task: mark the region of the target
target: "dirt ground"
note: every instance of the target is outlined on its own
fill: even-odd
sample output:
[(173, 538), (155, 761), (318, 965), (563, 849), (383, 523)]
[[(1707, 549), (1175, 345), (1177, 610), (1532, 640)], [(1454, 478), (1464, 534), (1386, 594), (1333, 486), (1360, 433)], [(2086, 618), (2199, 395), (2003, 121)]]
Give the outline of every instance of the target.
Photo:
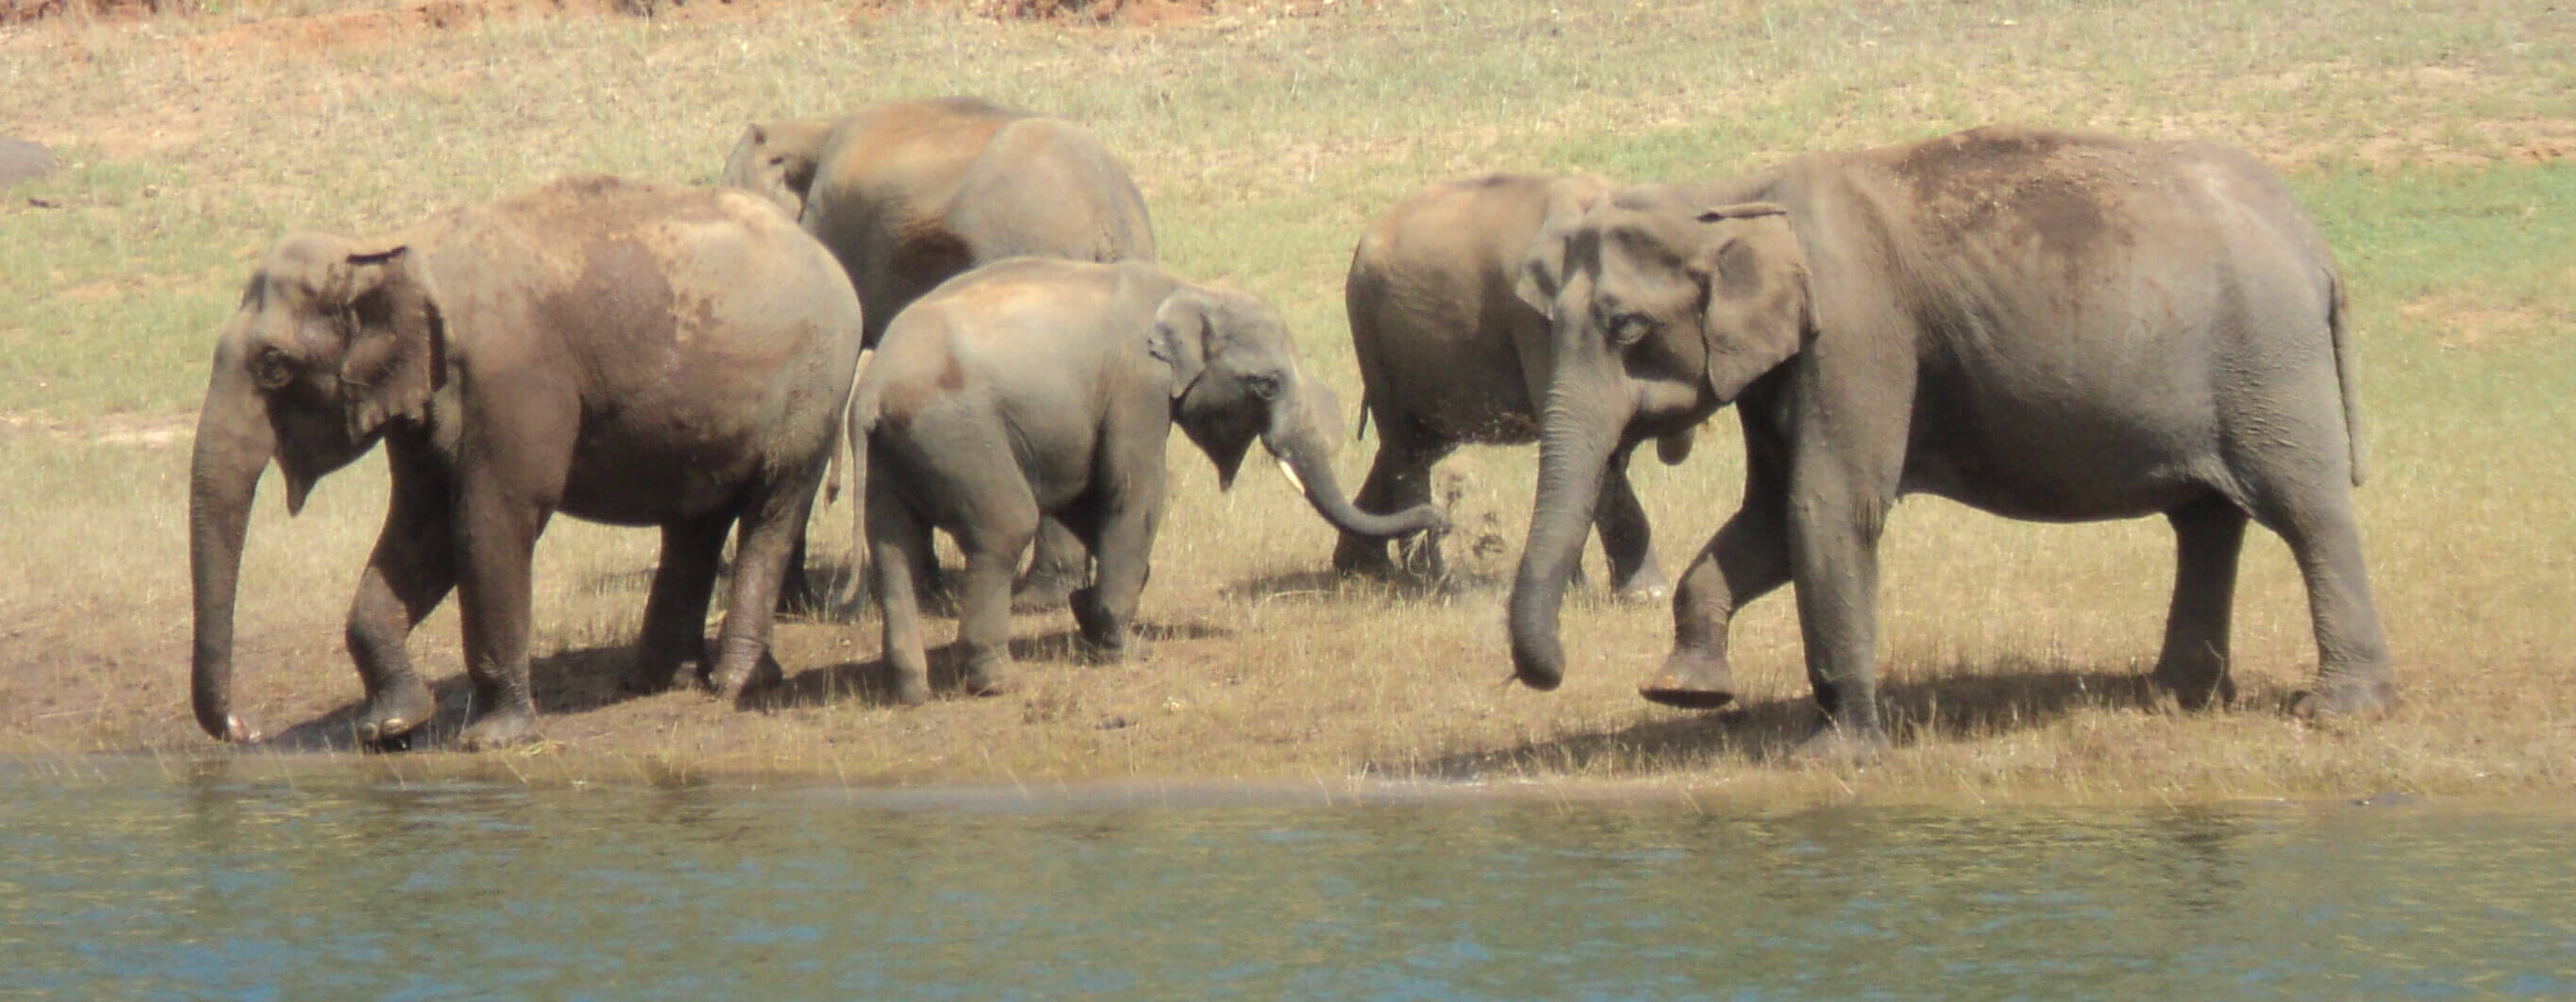
[[(1811, 718), (1790, 602), (1776, 596), (1738, 622), (1746, 702), (1720, 714), (1662, 710), (1635, 699), (1633, 682), (1670, 645), (1667, 607), (1622, 605), (1580, 588), (1566, 607), (1565, 633), (1591, 667), (1552, 695), (1508, 683), (1500, 608), (1530, 489), (1524, 465), (1481, 471), (1474, 457), (1444, 468), (1458, 578), (1438, 587), (1343, 581), (1323, 569), (1333, 537), (1263, 473), (1219, 497), (1196, 453), (1173, 452), (1177, 493), (1144, 612), (1150, 657), (1103, 666), (1076, 657), (1065, 613), (1017, 617), (1014, 690), (987, 700), (954, 695), (947, 652), (931, 655), (944, 698), (919, 710), (889, 705), (874, 625), (800, 616), (777, 629), (785, 686), (739, 707), (686, 690), (636, 697), (615, 688), (651, 564), (650, 533), (555, 523), (541, 551), (535, 684), (547, 741), (524, 751), (472, 757), (437, 753), (469, 708), (453, 603), (419, 627), (410, 651), (435, 682), (443, 714), (406, 755), (358, 755), (348, 733), (360, 690), (339, 637), (350, 566), (324, 584), (295, 580), (272, 555), (264, 579), (289, 593), (246, 599), (238, 625), (236, 706), (269, 740), (246, 750), (215, 745), (189, 718), (184, 478), (192, 412), (98, 416), (0, 412), (0, 443), (45, 469), (70, 469), (152, 502), (103, 512), (99, 538), (164, 560), (73, 603), (35, 599), (64, 567), (9, 567), (0, 594), (0, 755), (67, 762), (102, 755), (272, 766), (557, 779), (1033, 782), (1108, 776), (1348, 782), (1354, 777), (1462, 783), (1586, 782), (1682, 784), (1748, 796), (2136, 800), (2372, 794), (2387, 789), (2576, 789), (2576, 734), (2553, 703), (2511, 695), (2568, 672), (2535, 628), (2478, 652), (2488, 673), (2404, 669), (2410, 703), (2387, 720), (2352, 728), (2305, 728), (2276, 712), (2313, 670), (2303, 599), (2284, 554), (2258, 540), (2240, 600), (2239, 710), (2190, 716), (2157, 704), (2139, 684), (2159, 632), (2171, 539), (2157, 524), (2095, 530), (2081, 542), (1981, 528), (1974, 554), (1921, 527), (1950, 513), (1901, 510), (1888, 589), (1970, 593), (1945, 605), (1890, 603), (1888, 701), (1900, 748), (1866, 775), (1781, 763)], [(202, 64), (398, 52), (406, 39), (531, 18), (650, 18), (678, 23), (776, 16), (757, 0), (429, 0), (309, 13), (134, 0), (0, 0), (0, 55), (80, 46), (93, 30)], [(973, 18), (1039, 19), (1128, 42), (1212, 21), (1305, 17), (1370, 0), (966, 0), (936, 6)], [(2550, 116), (2436, 127), (2405, 120), (2338, 154), (2369, 165), (2556, 162), (2576, 148), (2576, 120)], [(215, 89), (182, 106), (137, 108), (100, 121), (33, 123), (30, 138), (142, 159), (199, 141), (241, 110)], [(264, 496), (252, 543), (302, 535), (362, 556), (383, 496), (381, 466), (362, 466), (327, 483), (296, 526)], [(2000, 581), (2072, 563), (2111, 568), (2079, 583), (2111, 597), (2039, 632), (1976, 592), (1924, 578)], [(2531, 344), (2561, 333), (2551, 307), (2481, 302), (2443, 346), (2468, 352)], [(1644, 482), (1672, 570), (1728, 508), (1730, 483), (1683, 502)], [(238, 283), (230, 260), (203, 276), (122, 277), (51, 290), (73, 301), (129, 295), (148, 282)], [(2275, 162), (2313, 162), (2310, 139), (2244, 130), (2243, 142)], [(198, 180), (231, 188), (278, 184), (252, 165), (222, 165)], [(2464, 317), (2469, 294), (2433, 289), (2401, 308)], [(899, 0), (830, 6), (843, 19), (863, 19)], [(845, 531), (846, 505), (818, 516), (824, 531)], [(1338, 307), (1338, 272), (1311, 291)], [(9, 197), (0, 213), (56, 211)]]
[[(761, 16), (772, 0), (433, 0), (364, 4), (366, 9), (262, 16), (263, 8), (288, 8), (288, 4), (253, 0), (239, 9), (258, 17), (236, 37), (294, 38), (324, 45), (416, 28), (454, 29), (489, 20), (531, 17), (620, 15), (686, 22), (715, 18)], [(1326, 6), (1367, 0), (855, 0), (834, 5), (845, 18), (865, 16), (896, 6), (951, 8), (976, 16), (1021, 20), (1072, 22), (1140, 28), (1195, 20), (1223, 12), (1281, 16), (1307, 16)], [(6, 0), (0, 3), (0, 27), (208, 16), (212, 5), (184, 0)]]

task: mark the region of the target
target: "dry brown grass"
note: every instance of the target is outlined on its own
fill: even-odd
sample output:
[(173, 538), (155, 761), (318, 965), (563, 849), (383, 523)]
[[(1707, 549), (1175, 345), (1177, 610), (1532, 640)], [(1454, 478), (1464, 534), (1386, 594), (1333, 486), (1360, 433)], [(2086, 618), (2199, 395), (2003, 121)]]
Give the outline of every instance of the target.
[[(60, 150), (67, 168), (0, 203), (0, 753), (71, 757), (120, 752), (309, 767), (555, 778), (784, 777), (865, 782), (1122, 776), (1683, 784), (1743, 796), (2136, 800), (2416, 792), (2505, 795), (2576, 790), (2576, 533), (2565, 513), (2576, 424), (2576, 293), (2565, 251), (2576, 242), (2576, 15), (2527, 3), (2196, 3), (2096, 10), (2045, 4), (1229, 4), (1146, 28), (1010, 23), (930, 9), (690, 4), (673, 17), (528, 16), (527, 5), (362, 6), (316, 1), (147, 20), (70, 20), (0, 28), (0, 124)], [(1714, 175), (1812, 148), (1882, 143), (1988, 120), (2019, 119), (2240, 142), (2289, 170), (2346, 258), (2365, 346), (2375, 479), (2359, 498), (2407, 703), (2384, 720), (2324, 730), (2289, 723), (2276, 708), (2313, 668), (2303, 593), (2278, 541), (2254, 534), (2238, 602), (2239, 708), (2189, 716), (2147, 704), (2137, 681), (2157, 642), (2171, 553), (2161, 524), (2032, 527), (1925, 500), (1901, 506), (1887, 537), (1882, 648), (1900, 749), (1858, 774), (1780, 765), (1807, 692), (1786, 597), (1765, 600), (1738, 622), (1747, 707), (1722, 717), (1649, 708), (1629, 688), (1667, 647), (1670, 613), (1577, 594), (1565, 616), (1573, 674), (1554, 695), (1506, 686), (1500, 589), (1526, 518), (1532, 454), (1472, 450), (1459, 515), (1505, 541), (1442, 592), (1337, 581), (1324, 572), (1331, 534), (1274, 478), (1251, 476), (1221, 496), (1203, 459), (1174, 441), (1175, 492), (1144, 614), (1156, 643), (1141, 663), (1091, 667), (1068, 657), (1064, 616), (1021, 618), (1019, 692), (905, 711), (877, 696), (875, 624), (788, 623), (778, 639), (791, 682), (775, 705), (746, 713), (684, 692), (625, 700), (608, 684), (640, 612), (651, 534), (558, 522), (539, 549), (538, 684), (550, 744), (504, 756), (340, 756), (356, 694), (338, 623), (383, 505), (380, 460), (325, 480), (300, 521), (263, 499), (245, 563), (238, 696), (274, 742), (229, 753), (197, 734), (186, 709), (185, 441), (210, 339), (256, 251), (286, 228), (371, 231), (577, 169), (705, 181), (743, 120), (940, 92), (973, 92), (1086, 119), (1131, 159), (1176, 270), (1244, 285), (1279, 302), (1325, 376), (1357, 399), (1338, 297), (1349, 241), (1368, 214), (1426, 180), (1489, 169), (1594, 169), (1631, 177)], [(1731, 508), (1740, 472), (1727, 416), (1695, 460), (1636, 475), (1673, 569)], [(453, 710), (462, 694), (452, 607), (413, 638)], [(825, 558), (847, 553), (846, 508), (820, 516)], [(1373, 440), (1340, 459), (1354, 485)]]

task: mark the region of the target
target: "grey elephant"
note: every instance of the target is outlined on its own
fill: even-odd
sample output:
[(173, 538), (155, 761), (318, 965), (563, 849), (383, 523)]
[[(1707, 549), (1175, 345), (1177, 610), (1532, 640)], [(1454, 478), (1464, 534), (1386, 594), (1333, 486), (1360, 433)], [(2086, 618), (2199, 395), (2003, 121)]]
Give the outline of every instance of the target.
[(2212, 145), (2155, 143), (1997, 126), (1884, 149), (1806, 156), (1752, 176), (1707, 185), (1627, 187), (1536, 243), (1522, 291), (1552, 317), (1558, 364), (1548, 393), (1538, 500), (1509, 604), (1515, 675), (1540, 690), (1563, 678), (1556, 611), (1606, 456), (1639, 436), (1667, 433), (1734, 402), (1747, 446), (1744, 500), (1686, 571), (1675, 594), (1675, 649), (1640, 689), (1658, 703), (1709, 707), (1732, 699), (1726, 627), (1744, 603), (1793, 582), (1809, 678), (1824, 719), (1800, 751), (1822, 757), (1868, 756), (1885, 743), (1876, 696), (1876, 541), (1898, 496), (1922, 490), (2005, 516), (2062, 522), (2163, 514), (2178, 535), (2178, 571), (2154, 684), (2192, 708), (2227, 697), (2230, 609), (2243, 530), (2250, 517), (2286, 539), (2307, 585), (2320, 661), (2317, 682), (2295, 705), (2301, 715), (2345, 715), (2390, 704), (2396, 691), (2349, 497), (2361, 474), (2345, 292), (2328, 248), (2278, 178), (2244, 153)]
[(1332, 472), (1321, 387), (1296, 363), (1287, 329), (1273, 308), (1249, 295), (1182, 282), (1147, 262), (1101, 264), (1024, 258), (986, 266), (946, 283), (896, 318), (852, 397), (853, 459), (867, 470), (864, 525), (898, 698), (915, 705), (930, 697), (913, 579), (929, 566), (931, 529), (951, 533), (965, 556), (959, 635), (969, 692), (998, 692), (1008, 663), (1010, 573), (1044, 516), (1056, 517), (1089, 545), (1097, 560), (1098, 578), (1069, 598), (1082, 637), (1109, 659), (1125, 655), (1165, 492), (1165, 444), (1175, 424), (1212, 459), (1227, 486), (1256, 437), (1280, 460), (1317, 512), (1344, 530), (1390, 538), (1434, 527), (1441, 516), (1428, 506), (1384, 517), (1361, 513), (1342, 495)]
[(725, 697), (777, 668), (767, 653), (772, 610), (792, 531), (804, 521), (855, 376), (862, 311), (830, 253), (761, 201), (742, 192), (581, 176), (438, 217), (378, 238), (291, 234), (266, 253), (218, 343), (195, 441), (189, 494), (195, 613), (193, 696), (197, 721), (216, 738), (251, 742), (260, 732), (231, 711), (232, 621), (241, 550), (256, 482), (272, 459), (283, 473), (289, 512), (299, 511), (313, 482), (384, 443), (392, 476), (390, 507), (348, 615), (345, 638), (367, 693), (356, 734), (371, 743), (397, 738), (429, 721), (436, 704), (404, 650), (409, 632), (453, 590), (460, 593), (474, 716), (460, 736), (468, 749), (520, 742), (535, 734), (528, 671), (532, 547), (552, 514), (662, 529), (662, 548), (629, 687), (661, 688), (704, 650), (702, 630), (726, 533), (739, 519), (744, 538), (707, 681)]
[[(1525, 444), (1538, 440), (1538, 401), (1544, 399), (1553, 360), (1548, 317), (1518, 298), (1514, 290), (1530, 245), (1548, 219), (1572, 220), (1614, 186), (1598, 175), (1549, 176), (1497, 174), (1431, 185), (1397, 203), (1370, 223), (1354, 251), (1345, 288), (1347, 314), (1364, 388), (1362, 421), (1374, 418), (1381, 444), (1354, 502), (1367, 511), (1391, 510), (1429, 502), (1431, 467), (1461, 444)], [(1626, 475), (1631, 448), (1621, 447), (1608, 460), (1596, 522), (1615, 593), (1632, 599), (1662, 598), (1669, 593), (1669, 581), (1653, 555), (1647, 520)], [(1383, 540), (1344, 532), (1332, 556), (1336, 569), (1385, 577), (1397, 572)], [(1695, 428), (1685, 428), (1658, 440), (1657, 453), (1669, 464), (1687, 457)], [(1427, 555), (1434, 575), (1440, 573), (1437, 549)]]
[[(873, 348), (891, 320), (909, 303), (941, 282), (978, 265), (1019, 255), (1086, 261), (1155, 260), (1156, 248), (1146, 205), (1123, 164), (1086, 129), (1070, 121), (1002, 107), (976, 98), (948, 97), (876, 104), (841, 118), (789, 120), (748, 125), (727, 160), (721, 181), (762, 193), (799, 220), (840, 259), (868, 312), (866, 344)], [(1071, 534), (1052, 525), (1043, 532), (1018, 602), (1023, 609), (1054, 607), (1086, 576), (1085, 558)], [(816, 599), (803, 577), (800, 546), (789, 589), (800, 602)]]

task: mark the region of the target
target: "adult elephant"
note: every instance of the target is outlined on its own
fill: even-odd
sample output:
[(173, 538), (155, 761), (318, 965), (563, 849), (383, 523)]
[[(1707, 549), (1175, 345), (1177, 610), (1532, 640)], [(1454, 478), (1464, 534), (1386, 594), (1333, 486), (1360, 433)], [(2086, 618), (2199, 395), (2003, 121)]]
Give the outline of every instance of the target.
[(1536, 243), (1523, 292), (1552, 317), (1558, 364), (1549, 391), (1537, 507), (1512, 594), (1509, 621), (1516, 676), (1542, 690), (1562, 680), (1557, 608), (1606, 457), (1636, 437), (1670, 432), (1735, 402), (1749, 467), (1742, 505), (1687, 569), (1675, 597), (1675, 650), (1641, 688), (1655, 702), (1707, 707), (1731, 700), (1726, 627), (1742, 604), (1793, 581), (1809, 676), (1824, 720), (1802, 751), (1826, 757), (1867, 756), (1885, 742), (1875, 697), (1876, 539), (1898, 495), (1923, 490), (2006, 516), (2064, 522), (2164, 514), (2178, 535), (2178, 571), (2154, 684), (2192, 708), (2227, 697), (2230, 605), (2243, 530), (2249, 517), (2285, 538), (2306, 581), (2320, 658), (2318, 679), (2295, 707), (2311, 717), (2368, 711), (2395, 699), (2389, 657), (2367, 583), (2349, 492), (2361, 474), (2343, 287), (2327, 247), (2278, 178), (2246, 154), (2212, 145), (2156, 143), (1996, 126), (1901, 146), (1799, 158), (1773, 170), (1718, 184), (1624, 188)]
[(930, 529), (951, 533), (966, 557), (959, 638), (969, 692), (998, 692), (1008, 661), (1010, 573), (1044, 517), (1056, 517), (1090, 546), (1098, 561), (1097, 583), (1074, 592), (1069, 602), (1088, 644), (1112, 659), (1123, 655), (1164, 500), (1166, 440), (1175, 424), (1210, 457), (1227, 487), (1256, 437), (1279, 459), (1316, 510), (1342, 530), (1387, 538), (1437, 526), (1441, 516), (1428, 506), (1381, 518), (1357, 511), (1341, 493), (1329, 463), (1331, 398), (1295, 361), (1287, 328), (1273, 308), (1249, 295), (1182, 282), (1147, 262), (1100, 264), (1023, 258), (987, 266), (948, 282), (898, 316), (853, 395), (853, 460), (868, 472), (864, 522), (884, 625), (886, 655), (904, 702), (923, 703), (929, 694), (914, 583), (930, 561)]
[[(1431, 467), (1461, 444), (1523, 444), (1538, 441), (1538, 401), (1544, 398), (1553, 364), (1548, 316), (1516, 297), (1515, 287), (1530, 246), (1548, 220), (1572, 221), (1614, 186), (1601, 176), (1493, 175), (1432, 185), (1398, 202), (1372, 222), (1355, 248), (1345, 287), (1347, 315), (1364, 388), (1363, 421), (1375, 417), (1380, 447), (1354, 502), (1367, 511), (1388, 511), (1429, 502)], [(1670, 582), (1652, 554), (1648, 523), (1626, 474), (1631, 449), (1622, 446), (1608, 459), (1595, 521), (1615, 593), (1633, 599), (1663, 598)], [(1385, 576), (1397, 573), (1383, 539), (1344, 532), (1332, 558), (1340, 571)], [(1687, 457), (1694, 429), (1684, 428), (1658, 441), (1657, 452), (1668, 465)], [(1440, 556), (1428, 554), (1436, 576)]]
[(629, 686), (659, 689), (704, 651), (702, 630), (726, 533), (739, 519), (744, 538), (707, 682), (728, 698), (776, 667), (767, 654), (771, 613), (792, 530), (804, 522), (858, 365), (860, 305), (827, 250), (758, 200), (738, 191), (575, 177), (371, 239), (291, 234), (266, 253), (218, 343), (195, 441), (190, 496), (195, 618), (192, 697), (199, 724), (221, 740), (256, 741), (260, 732), (231, 711), (232, 619), (240, 556), (256, 482), (272, 459), (284, 475), (289, 513), (299, 511), (313, 482), (384, 443), (392, 476), (390, 507), (348, 615), (345, 638), (367, 693), (357, 736), (380, 743), (426, 724), (436, 704), (405, 652), (407, 634), (453, 590), (460, 592), (474, 716), (460, 738), (469, 749), (514, 743), (535, 735), (528, 676), (531, 551), (552, 514), (662, 529), (662, 549)]
[[(1083, 126), (965, 96), (877, 104), (838, 119), (791, 120), (748, 125), (727, 160), (721, 180), (768, 196), (824, 243), (844, 266), (867, 311), (866, 344), (872, 348), (902, 308), (943, 281), (979, 265), (1018, 255), (1084, 261), (1155, 260), (1156, 249), (1146, 205), (1124, 166)], [(1086, 576), (1085, 556), (1070, 533), (1050, 525), (1019, 588), (1019, 605), (1028, 609), (1056, 607)], [(800, 546), (790, 590), (798, 601), (818, 598), (804, 581)]]

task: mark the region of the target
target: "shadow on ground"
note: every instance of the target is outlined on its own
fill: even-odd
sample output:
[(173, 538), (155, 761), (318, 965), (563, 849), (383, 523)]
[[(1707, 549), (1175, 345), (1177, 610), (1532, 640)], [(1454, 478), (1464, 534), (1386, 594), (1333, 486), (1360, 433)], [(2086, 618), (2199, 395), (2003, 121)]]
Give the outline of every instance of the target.
[[(1578, 733), (1497, 750), (1467, 752), (1430, 759), (1417, 765), (1373, 762), (1363, 768), (1369, 773), (1394, 777), (1461, 780), (1541, 774), (1575, 774), (1785, 764), (1791, 751), (1812, 732), (1818, 718), (1811, 698), (1806, 693), (1708, 711), (1681, 712), (1614, 730)], [(2061, 664), (2010, 659), (1984, 664), (1955, 664), (1903, 672), (1906, 677), (1882, 684), (1880, 698), (1894, 744), (1900, 748), (1934, 738), (1972, 739), (2044, 726), (2083, 708), (2138, 709), (2156, 705), (2144, 674), (2129, 670), (2080, 670)]]
[[(812, 668), (792, 676), (774, 692), (758, 698), (757, 706), (782, 709), (850, 702), (868, 706), (897, 705), (892, 669), (884, 659), (877, 658)], [(1064, 627), (1039, 634), (1013, 637), (1008, 646), (1013, 660), (1020, 663), (1089, 662), (1092, 657), (1074, 629)], [(962, 696), (963, 656), (954, 642), (925, 651), (933, 697)], [(1193, 622), (1176, 624), (1138, 623), (1135, 633), (1148, 645), (1166, 641), (1228, 639), (1236, 635), (1232, 629), (1212, 624)], [(1151, 657), (1151, 646), (1132, 656)]]
[[(533, 699), (541, 717), (567, 716), (591, 712), (637, 698), (637, 694), (623, 691), (618, 685), (635, 652), (631, 645), (621, 644), (562, 651), (530, 660), (530, 677)], [(361, 748), (352, 730), (364, 706), (363, 701), (351, 701), (319, 717), (293, 725), (267, 740), (269, 745), (291, 751), (349, 751)], [(429, 748), (449, 746), (470, 714), (472, 688), (469, 677), (461, 671), (430, 685), (439, 710), (430, 725), (413, 732), (400, 747)], [(683, 668), (684, 676), (700, 667), (693, 663)]]
[(1349, 575), (1328, 568), (1281, 571), (1248, 577), (1223, 587), (1219, 596), (1231, 601), (1259, 604), (1281, 601), (1321, 604), (1374, 603), (1452, 599), (1500, 594), (1507, 583), (1498, 578), (1459, 574), (1442, 577), (1402, 574), (1386, 577)]

